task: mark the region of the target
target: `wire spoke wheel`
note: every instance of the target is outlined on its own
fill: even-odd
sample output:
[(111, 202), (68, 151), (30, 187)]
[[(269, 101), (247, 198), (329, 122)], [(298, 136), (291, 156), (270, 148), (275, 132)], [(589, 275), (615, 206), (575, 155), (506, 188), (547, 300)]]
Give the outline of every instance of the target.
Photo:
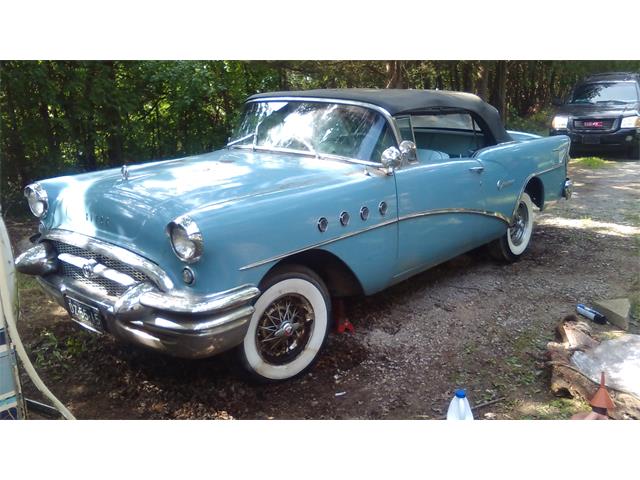
[(524, 202), (520, 202), (514, 218), (514, 222), (513, 226), (509, 228), (509, 233), (512, 243), (517, 246), (521, 245), (525, 237), (527, 229), (529, 218), (529, 212), (527, 206)]
[(261, 357), (269, 363), (276, 365), (286, 364), (297, 357), (304, 349), (308, 343), (314, 319), (313, 308), (305, 298), (296, 294), (288, 294), (280, 297), (271, 303), (264, 312), (258, 323), (258, 327), (256, 331), (256, 347)]
[(313, 366), (326, 341), (329, 330), (329, 325), (331, 302), (328, 290), (322, 279), (313, 271), (305, 266), (289, 264), (275, 270), (260, 283), (261, 294), (254, 304), (254, 312), (249, 323), (245, 337), (239, 351), (242, 364), (254, 378), (260, 381), (271, 382), (288, 380), (302, 374)]

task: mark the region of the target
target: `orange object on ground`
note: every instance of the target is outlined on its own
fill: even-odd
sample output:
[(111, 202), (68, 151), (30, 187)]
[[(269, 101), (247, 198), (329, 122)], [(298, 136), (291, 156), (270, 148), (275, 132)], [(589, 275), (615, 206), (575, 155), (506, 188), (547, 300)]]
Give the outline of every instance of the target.
[[(606, 414), (606, 410), (614, 409), (615, 405), (612, 400), (605, 386), (605, 373), (601, 371), (601, 380), (600, 385), (596, 393), (592, 398), (590, 404), (596, 412)], [(600, 412), (599, 409), (604, 409), (604, 412)]]

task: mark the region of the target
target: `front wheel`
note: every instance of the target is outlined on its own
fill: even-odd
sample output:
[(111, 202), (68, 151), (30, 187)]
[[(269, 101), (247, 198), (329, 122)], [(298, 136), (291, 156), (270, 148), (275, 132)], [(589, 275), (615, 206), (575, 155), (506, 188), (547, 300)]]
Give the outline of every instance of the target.
[(253, 377), (266, 382), (287, 380), (302, 374), (314, 365), (328, 335), (331, 303), (329, 293), (322, 279), (311, 270), (303, 266), (289, 265), (269, 275), (261, 284), (262, 293), (255, 304), (255, 310), (251, 318), (247, 333), (239, 350), (241, 360), (244, 366)]
[(512, 224), (504, 235), (490, 244), (490, 249), (494, 256), (501, 260), (512, 262), (519, 260), (529, 246), (533, 230), (533, 221), (534, 217), (533, 206), (533, 202), (528, 194), (525, 191), (520, 198), (515, 213)]

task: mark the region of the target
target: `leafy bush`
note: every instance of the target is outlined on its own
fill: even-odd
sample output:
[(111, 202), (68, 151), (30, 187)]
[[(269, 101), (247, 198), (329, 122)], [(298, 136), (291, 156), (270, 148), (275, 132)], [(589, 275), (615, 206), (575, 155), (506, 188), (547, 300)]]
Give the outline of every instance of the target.
[(548, 107), (540, 110), (526, 117), (520, 117), (516, 116), (514, 111), (509, 117), (507, 123), (507, 128), (510, 130), (523, 131), (521, 132), (531, 133), (543, 136), (547, 136), (553, 114), (552, 108)]

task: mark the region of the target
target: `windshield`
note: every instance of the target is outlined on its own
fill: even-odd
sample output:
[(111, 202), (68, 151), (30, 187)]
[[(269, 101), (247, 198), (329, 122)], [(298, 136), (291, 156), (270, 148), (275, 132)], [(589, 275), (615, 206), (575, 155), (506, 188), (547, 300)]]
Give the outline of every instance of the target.
[(624, 82), (601, 82), (599, 83), (591, 83), (578, 86), (574, 92), (570, 103), (575, 104), (587, 104), (614, 103), (621, 104), (638, 102), (638, 96), (635, 84), (632, 82), (622, 83)]
[(395, 145), (395, 140), (385, 118), (379, 112), (363, 107), (343, 104), (299, 101), (266, 101), (247, 103), (238, 127), (228, 145), (234, 147), (246, 147), (279, 151), (283, 150), (320, 156), (336, 156), (367, 161), (379, 162), (382, 152), (389, 146)]

